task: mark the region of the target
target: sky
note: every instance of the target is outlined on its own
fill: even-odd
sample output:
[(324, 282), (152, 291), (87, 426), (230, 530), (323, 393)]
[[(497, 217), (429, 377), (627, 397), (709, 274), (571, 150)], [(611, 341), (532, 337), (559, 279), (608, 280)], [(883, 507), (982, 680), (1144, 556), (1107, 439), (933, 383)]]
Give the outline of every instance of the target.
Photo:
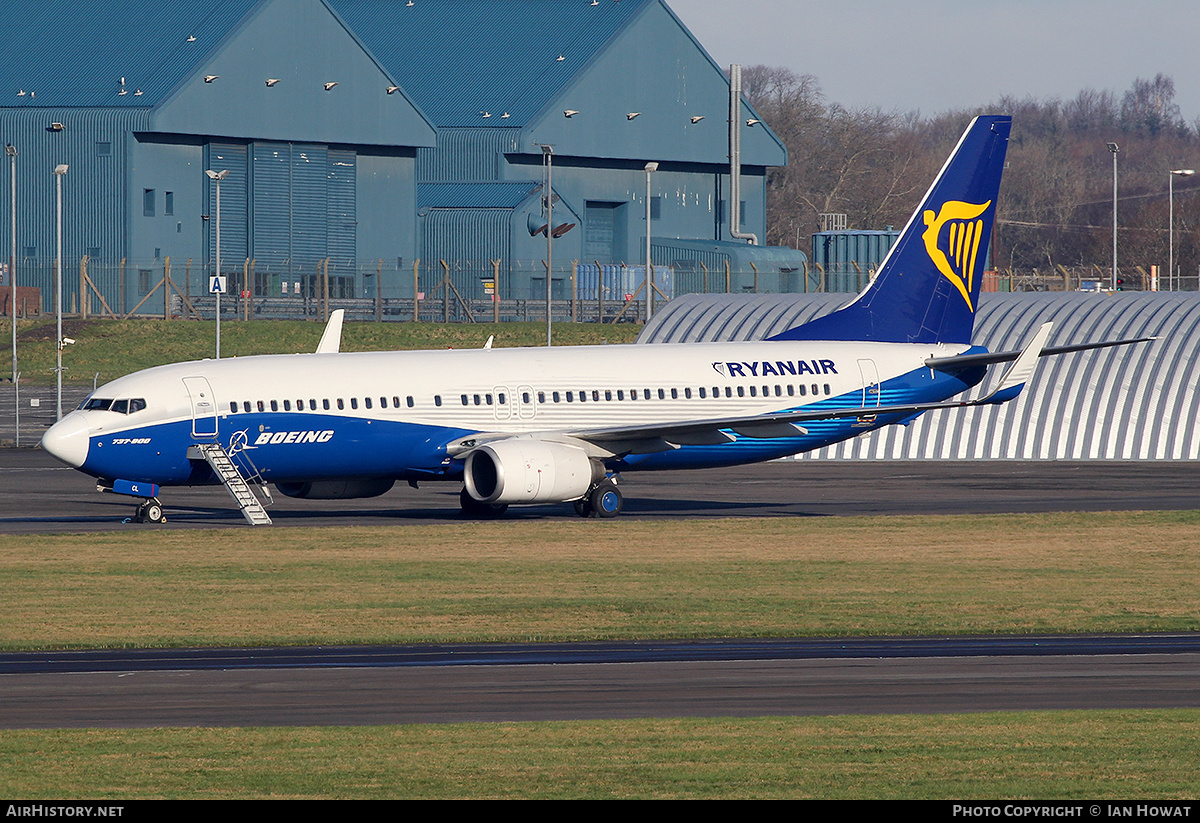
[(916, 111), (927, 117), (952, 109), (976, 108), (998, 101), (1002, 95), (1071, 101), (1082, 89), (1113, 92), (1118, 102), (1136, 78), (1153, 79), (1159, 72), (1173, 78), (1183, 119), (1193, 125), (1200, 117), (1200, 50), (1195, 45), (1200, 29), (1200, 2), (1192, 0), (834, 0), (667, 0), (668, 4), (722, 68), (732, 64), (777, 66), (816, 76), (828, 102), (852, 108)]

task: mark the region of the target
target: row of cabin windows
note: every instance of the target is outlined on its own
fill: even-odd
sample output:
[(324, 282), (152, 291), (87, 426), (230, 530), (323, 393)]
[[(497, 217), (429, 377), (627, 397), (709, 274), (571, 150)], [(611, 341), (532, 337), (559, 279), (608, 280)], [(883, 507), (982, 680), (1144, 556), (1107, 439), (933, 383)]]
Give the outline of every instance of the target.
[[(268, 410), (274, 412), (281, 411), (295, 411), (340, 410), (348, 409), (355, 410), (360, 408), (360, 399), (355, 397), (348, 400), (337, 398), (333, 400), (326, 398), (321, 400), (319, 405), (317, 399), (298, 399), (293, 403), (290, 399), (262, 401), (242, 401), (240, 407), (238, 401), (230, 401), (230, 413), (259, 411), (264, 412)], [(362, 408), (373, 409), (375, 400), (371, 397), (362, 398)], [(377, 406), (382, 409), (389, 408), (389, 398), (380, 395)], [(394, 396), (390, 398), (391, 408), (401, 408), (402, 402), (400, 396)], [(408, 408), (414, 407), (415, 403), (413, 396), (407, 396), (403, 402)]]
[[(658, 399), (691, 399), (698, 396), (701, 400), (710, 397), (708, 388), (703, 386), (693, 391), (691, 387), (652, 390), (648, 388), (626, 391), (622, 389), (601, 391), (597, 390), (573, 392), (551, 392), (549, 396), (552, 403), (566, 402), (611, 401), (637, 400), (639, 396), (645, 400)], [(710, 396), (715, 399), (723, 397), (795, 397), (816, 396), (833, 394), (831, 384), (791, 385), (778, 385), (765, 385), (757, 385), (730, 387), (712, 387)], [(537, 392), (538, 403), (546, 403), (547, 392)], [(527, 392), (522, 395), (523, 402), (530, 403), (530, 396)]]
[[(712, 387), (710, 396), (708, 387), (690, 388), (613, 390), (596, 390), (537, 392), (537, 403), (560, 403), (638, 400), (671, 399), (752, 397), (796, 397), (832, 395), (831, 384), (763, 385)], [(316, 399), (283, 400), (255, 401), (231, 401), (230, 413), (260, 411), (303, 411), (359, 409), (359, 398), (349, 398), (348, 402), (342, 398), (331, 399), (321, 399), (319, 406)], [(507, 395), (502, 392), (497, 394), (461, 394), (460, 399), (462, 406), (492, 406), (495, 399), (501, 407), (507, 404)], [(398, 395), (390, 398), (390, 408), (401, 408), (403, 403)], [(374, 398), (362, 398), (362, 409), (374, 408)], [(382, 396), (378, 400), (378, 408), (389, 409), (389, 398)], [(416, 405), (413, 396), (407, 396), (403, 402), (404, 407), (412, 408)], [(526, 391), (521, 394), (522, 403), (527, 404), (532, 402), (531, 392)], [(434, 406), (442, 407), (442, 396), (434, 395)]]

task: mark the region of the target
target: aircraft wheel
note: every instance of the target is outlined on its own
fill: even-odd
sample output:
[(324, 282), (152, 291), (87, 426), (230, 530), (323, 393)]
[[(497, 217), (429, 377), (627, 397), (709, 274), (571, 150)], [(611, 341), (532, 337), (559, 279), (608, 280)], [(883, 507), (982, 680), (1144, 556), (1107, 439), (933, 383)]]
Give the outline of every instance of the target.
[(578, 516), (586, 518), (589, 517), (593, 514), (589, 500), (586, 497), (572, 502), (575, 510)]
[(596, 516), (602, 518), (609, 518), (617, 516), (623, 508), (623, 496), (616, 486), (610, 481), (606, 481), (597, 486), (590, 494), (588, 499), (589, 505)]
[(156, 524), (166, 521), (161, 504), (155, 501), (150, 501), (144, 505), (144, 520)]
[(472, 498), (465, 487), (460, 491), (460, 506), (463, 514), (468, 517), (486, 519), (499, 517), (507, 511), (508, 504), (501, 504), (485, 503)]

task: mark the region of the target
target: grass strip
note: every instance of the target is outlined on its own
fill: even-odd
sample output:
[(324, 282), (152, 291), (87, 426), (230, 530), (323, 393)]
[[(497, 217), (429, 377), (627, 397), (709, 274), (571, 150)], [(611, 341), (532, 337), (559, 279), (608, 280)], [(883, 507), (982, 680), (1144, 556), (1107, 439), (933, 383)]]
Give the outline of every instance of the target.
[[(67, 382), (91, 383), (96, 374), (100, 383), (152, 366), (214, 357), (215, 322), (150, 319), (68, 319), (64, 321), (64, 335), (77, 341), (63, 352)], [(494, 348), (546, 345), (545, 323), (530, 322), (458, 324), (350, 322), (343, 327), (342, 352), (462, 348), (481, 348), (490, 336), (494, 336)], [(315, 350), (325, 326), (322, 322), (272, 320), (226, 321), (222, 323), (222, 357), (233, 357), (260, 354), (310, 353)], [(54, 383), (56, 326), (53, 318), (18, 321), (18, 349), (23, 384), (50, 385)], [(626, 323), (611, 325), (575, 323), (554, 323), (554, 345), (590, 345), (632, 343), (643, 326)], [(11, 338), (11, 320), (0, 320), (0, 339)]]
[(0, 794), (27, 799), (252, 798), (655, 798), (659, 799), (754, 798), (1025, 800), (1166, 800), (1200, 795), (1200, 710), (1036, 712), (914, 716), (655, 720), (305, 728), (6, 731), (0, 739)]
[(601, 640), (605, 639), (836, 635), (1196, 631), (1200, 619), (1200, 515), (1197, 511), (927, 517), (775, 518), (698, 521), (515, 521), (433, 526), (247, 529), (212, 531), (131, 531), (106, 534), (0, 537), (0, 649), (94, 647)]

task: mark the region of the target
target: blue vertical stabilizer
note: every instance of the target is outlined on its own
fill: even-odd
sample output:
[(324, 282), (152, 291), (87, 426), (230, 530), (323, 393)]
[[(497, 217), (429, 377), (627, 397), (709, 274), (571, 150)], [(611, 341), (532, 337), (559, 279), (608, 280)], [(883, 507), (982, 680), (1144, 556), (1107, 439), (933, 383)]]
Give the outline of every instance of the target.
[(991, 235), (1011, 123), (1010, 116), (979, 116), (973, 120), (882, 264), (875, 278), (853, 303), (835, 312), (772, 337), (776, 340), (856, 340), (909, 343), (970, 343), (983, 269)]

